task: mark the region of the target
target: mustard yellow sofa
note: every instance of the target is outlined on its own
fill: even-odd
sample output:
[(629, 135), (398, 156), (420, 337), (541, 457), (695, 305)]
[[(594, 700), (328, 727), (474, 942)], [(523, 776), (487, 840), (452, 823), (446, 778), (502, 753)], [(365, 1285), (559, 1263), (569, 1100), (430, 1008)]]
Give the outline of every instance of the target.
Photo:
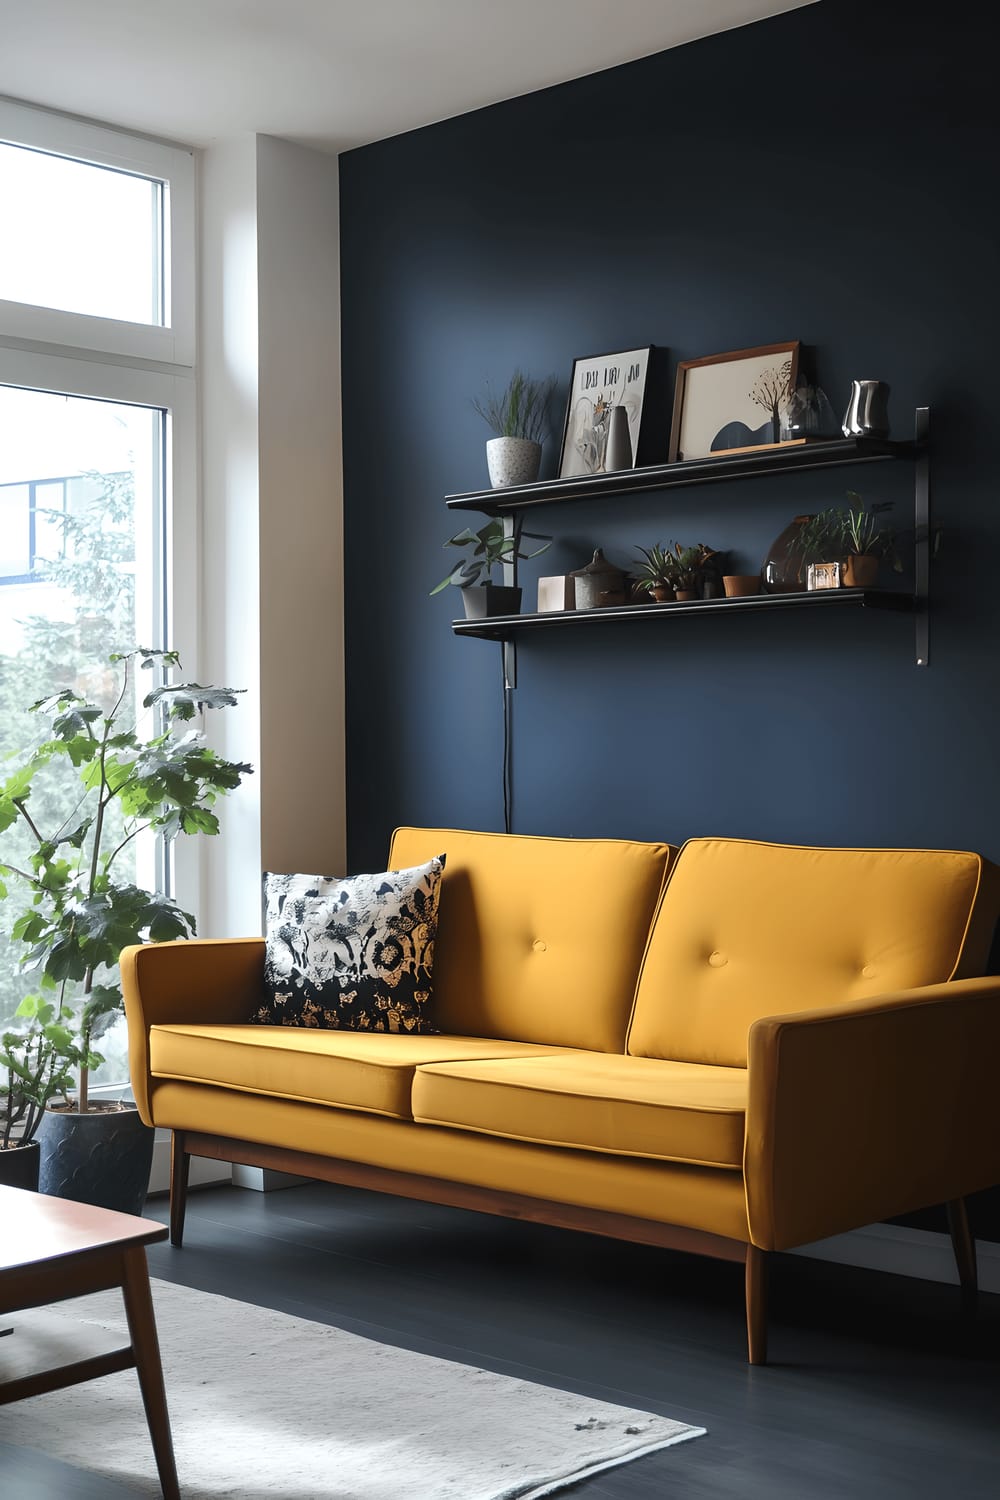
[(445, 851), (434, 974), (434, 1035), (389, 1035), (247, 1024), (261, 994), (264, 940), (170, 942), (127, 949), (122, 956), (133, 1089), (144, 1120), (172, 1131), (171, 1234), (181, 1244), (190, 1154), (256, 1165), (745, 1262), (749, 1360), (765, 1361), (767, 1255), (931, 1204), (947, 1203), (962, 1286), (975, 1287), (975, 1254), (964, 1196), (1000, 1181), (1000, 1138), (995, 1111), (996, 1058), (1000, 1052), (1000, 979), (983, 977), (1000, 898), (997, 869), (971, 852), (803, 848), (719, 838), (693, 838), (678, 852), (666, 844), (545, 838), (403, 827), (394, 834), (387, 867), (406, 869)]

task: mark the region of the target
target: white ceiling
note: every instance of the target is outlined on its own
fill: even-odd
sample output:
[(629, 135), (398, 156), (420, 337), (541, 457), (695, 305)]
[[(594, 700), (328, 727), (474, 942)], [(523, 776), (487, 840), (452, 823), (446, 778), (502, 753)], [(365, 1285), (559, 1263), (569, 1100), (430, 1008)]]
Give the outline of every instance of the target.
[(266, 133), (333, 151), (376, 140), (795, 8), (809, 0), (423, 0), (43, 0), (0, 0), (0, 94), (198, 147), (245, 131)]

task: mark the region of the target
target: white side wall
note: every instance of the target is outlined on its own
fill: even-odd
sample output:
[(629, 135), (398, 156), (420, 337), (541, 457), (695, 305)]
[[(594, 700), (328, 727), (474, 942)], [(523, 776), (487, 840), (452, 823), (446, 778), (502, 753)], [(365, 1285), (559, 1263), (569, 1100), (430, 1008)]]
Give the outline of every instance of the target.
[(262, 863), (265, 870), (345, 873), (343, 527), (340, 391), (339, 183), (337, 158), (269, 137), (257, 137), (260, 622), (261, 723), (260, 766)]
[[(199, 283), (200, 370), (202, 626), (197, 680), (246, 689), (239, 708), (210, 716), (208, 728), (215, 748), (227, 757), (253, 764), (256, 773), (219, 809), (223, 831), (217, 838), (198, 840), (202, 874), (199, 932), (207, 936), (249, 935), (260, 931), (260, 825), (261, 821), (260, 728), (261, 717), (259, 512), (256, 137), (248, 135), (206, 150), (201, 163), (199, 240), (201, 253)], [(178, 869), (178, 889), (183, 901), (185, 871)]]
[(203, 156), (200, 197), (201, 450), (203, 623), (198, 669), (206, 680), (247, 689), (238, 709), (224, 711), (210, 725), (215, 746), (230, 758), (252, 762), (255, 774), (220, 808), (223, 833), (202, 841), (201, 933), (210, 937), (259, 933), (261, 868), (328, 873), (343, 871), (345, 855), (342, 497), (341, 478), (338, 165), (336, 158), (268, 137), (249, 135), (209, 149)]

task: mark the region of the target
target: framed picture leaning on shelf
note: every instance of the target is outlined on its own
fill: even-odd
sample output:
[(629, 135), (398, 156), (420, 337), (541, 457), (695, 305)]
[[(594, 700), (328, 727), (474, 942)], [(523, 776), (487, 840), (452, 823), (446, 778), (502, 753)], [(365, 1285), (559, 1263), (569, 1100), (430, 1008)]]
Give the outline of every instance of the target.
[[(653, 346), (580, 358), (574, 361), (558, 471), (559, 477), (601, 474), (610, 470), (634, 467), (638, 459), (642, 435), (647, 382)], [(624, 408), (627, 418), (611, 417), (615, 408)]]
[(799, 340), (712, 355), (678, 363), (668, 461), (699, 459), (722, 453), (748, 451), (780, 445), (781, 418), (798, 377)]

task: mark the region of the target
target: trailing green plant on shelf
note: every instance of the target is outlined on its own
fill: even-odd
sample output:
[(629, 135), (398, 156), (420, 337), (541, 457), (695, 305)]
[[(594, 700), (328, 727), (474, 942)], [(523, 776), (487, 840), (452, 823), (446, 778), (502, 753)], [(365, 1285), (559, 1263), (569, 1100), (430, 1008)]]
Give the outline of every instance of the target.
[[(512, 534), (505, 533), (503, 520), (495, 516), (476, 532), (467, 527), (444, 543), (445, 547), (472, 548), (471, 555), (456, 564), (445, 578), (429, 591), (432, 596), (440, 592), (450, 584), (465, 589), (481, 582), (490, 582), (494, 567), (536, 557), (546, 551), (551, 542), (551, 538), (518, 530)], [(542, 541), (543, 545), (532, 551), (522, 551), (520, 544), (523, 538)]]
[(896, 552), (896, 531), (882, 519), (882, 513), (891, 508), (891, 503), (877, 503), (865, 510), (859, 492), (847, 491), (847, 497), (851, 504), (847, 507), (832, 507), (804, 518), (795, 535), (795, 551), (803, 565), (814, 562), (843, 561), (852, 556), (867, 556), (890, 561), (895, 571), (902, 572), (902, 564)]
[(548, 409), (555, 384), (554, 377), (544, 380), (533, 379), (518, 369), (514, 372), (504, 390), (498, 393), (487, 383), (482, 397), (472, 399), (472, 407), (498, 437), (514, 437), (540, 443), (548, 425)]
[[(34, 1132), (44, 1106), (56, 1095), (66, 1095), (75, 1069), (79, 1111), (88, 1109), (89, 1072), (103, 1060), (96, 1045), (123, 1008), (117, 961), (124, 946), (195, 935), (195, 921), (169, 895), (141, 888), (123, 876), (116, 861), (139, 835), (151, 832), (169, 841), (180, 835), (216, 834), (220, 828), (213, 804), (236, 788), (253, 768), (217, 756), (191, 722), (204, 710), (235, 706), (236, 690), (168, 680), (181, 663), (175, 651), (137, 649), (111, 655), (106, 702), (94, 701), (69, 688), (31, 706), (42, 727), (38, 741), (0, 787), (0, 900), (22, 899), (11, 936), (23, 948), (22, 969), (38, 975), (35, 992), (26, 996), (15, 1014), (24, 1028), (5, 1031), (0, 1059), (0, 1098), (5, 1099), (6, 1131)], [(13, 864), (2, 835), (17, 825), (29, 831), (32, 849), (26, 860)], [(163, 676), (137, 706), (134, 680), (137, 666)], [(60, 809), (44, 827), (46, 801)], [(140, 728), (143, 709), (149, 725)]]

